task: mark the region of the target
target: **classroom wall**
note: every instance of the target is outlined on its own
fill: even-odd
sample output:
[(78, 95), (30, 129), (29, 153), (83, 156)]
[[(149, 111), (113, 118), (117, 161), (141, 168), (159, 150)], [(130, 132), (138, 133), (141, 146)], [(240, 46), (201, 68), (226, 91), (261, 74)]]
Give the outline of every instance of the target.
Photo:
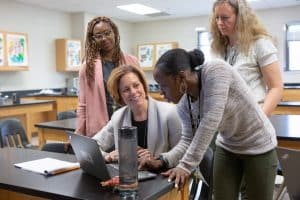
[[(0, 91), (51, 88), (60, 88), (66, 86), (66, 78), (78, 76), (78, 72), (57, 72), (55, 61), (55, 39), (60, 38), (68, 38), (81, 39), (84, 47), (84, 41), (87, 24), (96, 15), (88, 13), (68, 13), (46, 9), (35, 6), (31, 6), (6, 0), (1, 0), (0, 7), (0, 30), (27, 33), (29, 42), (29, 71), (7, 72), (0, 72)], [(195, 29), (197, 27), (208, 27), (208, 16), (200, 16), (178, 19), (135, 23), (131, 23), (120, 20), (114, 19), (119, 29), (121, 37), (121, 47), (126, 52), (136, 55), (137, 45), (141, 43), (154, 42), (162, 42), (177, 41), (180, 48), (191, 49), (196, 48), (197, 36)], [(279, 55), (281, 66), (285, 66), (284, 55), (284, 39), (283, 24), (290, 21), (300, 20), (299, 14), (300, 6), (296, 7), (285, 8), (275, 9), (266, 10), (257, 12), (267, 27), (277, 40)], [(284, 72), (284, 81), (289, 83), (296, 82), (300, 83), (300, 72), (294, 72), (292, 73)], [(147, 77), (150, 83), (154, 82), (152, 76), (152, 72), (147, 72)]]
[[(190, 50), (196, 48), (197, 39), (197, 35), (195, 29), (197, 27), (205, 27), (208, 31), (208, 24), (209, 16), (201, 16), (197, 17), (192, 17), (179, 19), (159, 21), (154, 21), (139, 23), (134, 24), (134, 33), (133, 37), (135, 46), (138, 44), (150, 42), (162, 42), (177, 41), (180, 48), (182, 48)], [(266, 10), (256, 11), (259, 17), (273, 36), (274, 36), (277, 41), (278, 53), (282, 70), (285, 66), (285, 62), (284, 57), (285, 53), (284, 44), (284, 24), (291, 21), (300, 21), (299, 13), (300, 9), (300, 5), (296, 7), (292, 7)], [(297, 82), (298, 84), (300, 81), (300, 71), (296, 72), (284, 72), (283, 75), (284, 82), (289, 83)], [(152, 72), (147, 72), (147, 78), (150, 82), (154, 82), (152, 76)]]
[(71, 16), (68, 14), (26, 5), (8, 1), (1, 1), (0, 8), (0, 30), (15, 32), (28, 33), (29, 51), (29, 71), (7, 72), (0, 72), (0, 91), (33, 89), (65, 87), (66, 83), (65, 82), (66, 77), (71, 76), (71, 74), (56, 72), (55, 55), (55, 45), (54, 40), (57, 38), (65, 38), (71, 36)]

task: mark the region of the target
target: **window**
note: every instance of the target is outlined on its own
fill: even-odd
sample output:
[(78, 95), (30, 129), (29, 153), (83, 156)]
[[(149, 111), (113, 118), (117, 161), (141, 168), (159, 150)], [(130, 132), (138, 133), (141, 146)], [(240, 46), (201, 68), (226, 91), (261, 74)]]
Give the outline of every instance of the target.
[(300, 55), (300, 22), (295, 22), (287, 24), (286, 25), (286, 69), (287, 71), (291, 71), (300, 70), (300, 58), (299, 53)]
[(210, 33), (206, 31), (198, 31), (197, 34), (197, 48), (201, 50), (204, 54), (205, 58), (205, 61), (207, 61), (211, 59), (210, 44), (211, 46), (210, 37)]

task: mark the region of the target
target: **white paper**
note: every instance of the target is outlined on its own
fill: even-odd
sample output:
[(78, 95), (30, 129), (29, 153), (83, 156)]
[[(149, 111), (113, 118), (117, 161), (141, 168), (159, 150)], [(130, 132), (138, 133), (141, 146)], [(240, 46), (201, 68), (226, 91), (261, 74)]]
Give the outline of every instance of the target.
[(281, 175), (276, 175), (275, 182), (276, 185), (281, 185), (283, 182), (284, 181), (284, 177)]
[(80, 167), (78, 162), (75, 163), (66, 161), (62, 161), (57, 159), (49, 158), (45, 158), (41, 159), (30, 161), (14, 164), (14, 166), (15, 166), (22, 169), (38, 173), (46, 175), (51, 175), (79, 168)]

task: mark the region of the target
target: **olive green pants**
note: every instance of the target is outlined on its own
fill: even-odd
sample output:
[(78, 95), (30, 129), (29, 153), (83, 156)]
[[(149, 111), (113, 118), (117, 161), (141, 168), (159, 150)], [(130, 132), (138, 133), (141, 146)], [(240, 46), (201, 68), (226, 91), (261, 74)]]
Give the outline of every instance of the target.
[(223, 148), (217, 146), (216, 149), (214, 159), (213, 184), (214, 196), (214, 200), (237, 200), (239, 193), (240, 189), (240, 185), (242, 181), (242, 177), (244, 176), (244, 180), (246, 184), (246, 192), (249, 200), (272, 200), (274, 188), (277, 165), (277, 155), (275, 150), (272, 150), (266, 153), (257, 155), (245, 155), (232, 153), (223, 149)]

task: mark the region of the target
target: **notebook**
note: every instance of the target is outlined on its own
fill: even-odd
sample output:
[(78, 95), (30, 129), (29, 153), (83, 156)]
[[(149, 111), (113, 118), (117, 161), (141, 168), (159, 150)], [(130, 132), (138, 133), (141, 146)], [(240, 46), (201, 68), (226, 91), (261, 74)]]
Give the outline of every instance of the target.
[(300, 167), (300, 151), (279, 147), (277, 147), (277, 151), (278, 157), (282, 170), (287, 188), (289, 195), (291, 200), (295, 200), (300, 199), (300, 183), (299, 185), (300, 175), (299, 171)]
[(79, 167), (79, 163), (75, 163), (51, 158), (41, 158), (43, 159), (39, 159), (25, 162), (19, 163), (14, 164), (14, 166), (25, 170), (34, 172), (45, 175), (53, 175), (76, 169), (80, 168)]
[[(70, 131), (66, 131), (69, 136), (72, 147), (74, 151), (76, 157), (83, 171), (98, 178), (103, 181), (109, 180), (112, 177), (119, 175), (118, 167), (114, 164), (106, 164), (103, 156), (99, 148), (97, 141), (91, 138), (74, 133)], [(140, 181), (155, 178), (157, 174), (146, 171), (138, 171), (138, 180)]]

